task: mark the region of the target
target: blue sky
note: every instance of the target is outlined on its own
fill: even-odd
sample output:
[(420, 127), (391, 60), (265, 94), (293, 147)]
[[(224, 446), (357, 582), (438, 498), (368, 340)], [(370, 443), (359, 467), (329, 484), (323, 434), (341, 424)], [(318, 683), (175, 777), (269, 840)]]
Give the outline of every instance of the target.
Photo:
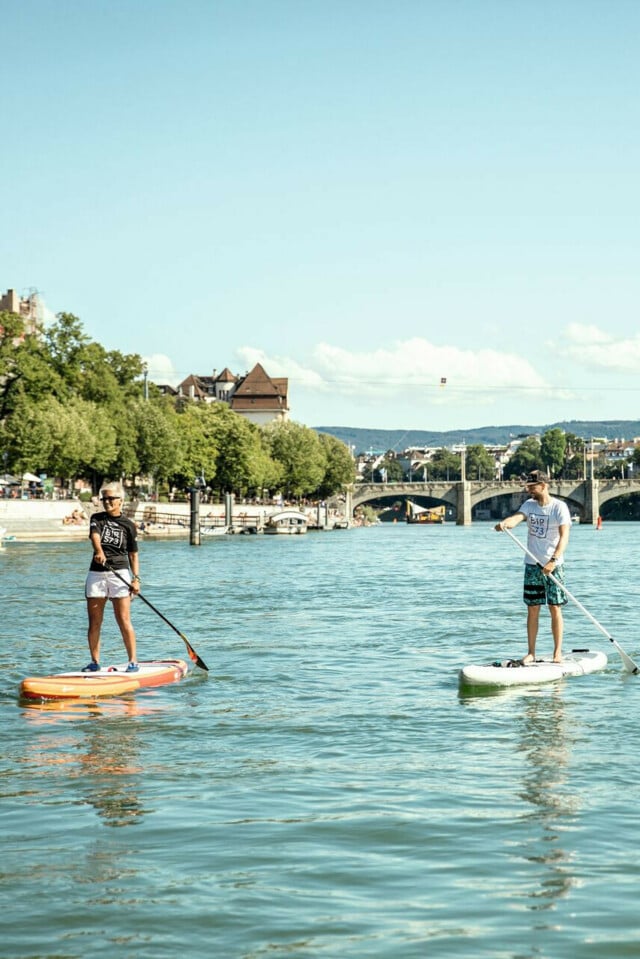
[(497, 424), (544, 424), (566, 419), (640, 418), (640, 231), (639, 174), (640, 4), (635, 0), (419, 0), (246, 0), (0, 0), (3, 47), (0, 76), (3, 146), (0, 161), (0, 289), (39, 290), (49, 313), (76, 313), (89, 336), (111, 349), (142, 354), (156, 382), (176, 382), (191, 372), (244, 371), (260, 360), (271, 375), (289, 376), (291, 417), (305, 424), (441, 430)]

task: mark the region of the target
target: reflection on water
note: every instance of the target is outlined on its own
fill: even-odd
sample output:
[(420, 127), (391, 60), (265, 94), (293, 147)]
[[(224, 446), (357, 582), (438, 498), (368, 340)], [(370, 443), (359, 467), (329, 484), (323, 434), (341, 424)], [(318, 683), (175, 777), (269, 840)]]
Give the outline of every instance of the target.
[(86, 747), (80, 752), (81, 773), (86, 782), (85, 792), (86, 798), (95, 808), (107, 825), (114, 826), (128, 825), (137, 820), (148, 810), (143, 807), (138, 796), (138, 781), (143, 770), (138, 761), (140, 743), (136, 723), (104, 723), (97, 721), (90, 724), (85, 733)]
[[(637, 953), (637, 804), (640, 788), (633, 719), (639, 680), (623, 681), (619, 669), (544, 688), (456, 699), (457, 671), (464, 662), (492, 661), (521, 640), (521, 609), (495, 610), (496, 583), (517, 592), (522, 570), (495, 547), (495, 533), (475, 528), (376, 528), (278, 543), (278, 537), (231, 537), (221, 545), (144, 544), (147, 592), (192, 638), (214, 671), (211, 677), (105, 702), (23, 707), (15, 698), (24, 670), (50, 672), (77, 658), (86, 628), (76, 569), (85, 569), (85, 546), (77, 549), (62, 582), (60, 547), (40, 546), (8, 589), (3, 569), (0, 659), (5, 679), (0, 775), (4, 836), (0, 889), (11, 908), (3, 913), (3, 955), (61, 957), (98, 956), (164, 959), (186, 949), (190, 959), (292, 956), (350, 959), (499, 959), (612, 959)], [(603, 555), (595, 555), (576, 592), (615, 633), (633, 620), (632, 594), (602, 588)], [(141, 645), (157, 659), (176, 654), (174, 634), (141, 608), (135, 616)], [(607, 545), (606, 562), (620, 570), (637, 545), (637, 523), (612, 554), (610, 540), (575, 531), (584, 552)], [(567, 611), (567, 631), (588, 645), (591, 627)], [(42, 615), (32, 620), (24, 596), (41, 596)]]
[[(526, 860), (544, 867), (539, 883), (531, 892), (531, 909), (552, 909), (558, 897), (565, 895), (576, 882), (571, 867), (571, 858), (561, 846), (562, 831), (578, 813), (580, 805), (577, 795), (568, 792), (566, 786), (572, 749), (575, 741), (566, 718), (566, 707), (563, 688), (559, 686), (545, 691), (546, 695), (529, 697), (520, 720), (518, 750), (524, 754), (529, 764), (522, 781), (522, 787), (518, 794), (522, 800), (530, 804), (529, 825), (524, 842)], [(539, 835), (531, 827), (531, 821), (539, 823)]]
[[(63, 769), (65, 778), (74, 780), (81, 794), (95, 809), (106, 825), (115, 827), (135, 824), (152, 809), (139, 799), (139, 784), (145, 769), (139, 760), (142, 746), (137, 719), (160, 710), (133, 699), (122, 698), (99, 702), (75, 701), (40, 703), (30, 703), (24, 706), (25, 717), (37, 727), (47, 727), (64, 723), (70, 724), (67, 732), (52, 739), (45, 730), (30, 742), (25, 762), (36, 764), (41, 775), (51, 777), (51, 787)], [(46, 778), (42, 785), (43, 792), (47, 792)]]
[(536, 911), (554, 909), (560, 897), (565, 896), (577, 884), (572, 855), (562, 846), (562, 838), (580, 813), (581, 803), (576, 793), (570, 791), (571, 761), (576, 738), (572, 731), (574, 724), (567, 716), (566, 686), (559, 684), (534, 690), (514, 688), (460, 692), (459, 701), (469, 711), (485, 714), (486, 722), (509, 723), (513, 737), (513, 753), (505, 759), (510, 775), (514, 775), (515, 795), (522, 804), (514, 817), (514, 830), (507, 830), (504, 841), (510, 857), (517, 863), (525, 862), (529, 866), (521, 875), (520, 896), (527, 900), (529, 909)]

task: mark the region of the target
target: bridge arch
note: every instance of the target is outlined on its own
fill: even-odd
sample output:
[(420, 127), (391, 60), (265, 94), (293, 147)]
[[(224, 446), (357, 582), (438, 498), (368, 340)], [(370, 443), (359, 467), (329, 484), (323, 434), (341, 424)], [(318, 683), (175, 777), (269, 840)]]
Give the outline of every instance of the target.
[[(346, 490), (347, 517), (351, 518), (355, 509), (367, 502), (384, 498), (404, 498), (429, 497), (456, 509), (456, 524), (461, 525), (471, 524), (473, 508), (507, 495), (512, 497), (509, 512), (517, 508), (517, 497), (524, 498), (522, 483), (518, 480), (457, 481), (439, 481), (354, 484)], [(640, 493), (640, 479), (600, 480), (591, 478), (586, 480), (558, 480), (550, 483), (550, 492), (567, 503), (572, 512), (577, 513), (583, 523), (594, 524), (599, 514), (601, 504), (619, 496), (631, 493)]]
[(411, 483), (406, 482), (394, 483), (375, 483), (359, 484), (354, 487), (351, 502), (351, 516), (356, 508), (368, 502), (382, 499), (413, 498), (424, 497), (435, 500), (456, 509), (458, 504), (456, 482), (443, 482)]

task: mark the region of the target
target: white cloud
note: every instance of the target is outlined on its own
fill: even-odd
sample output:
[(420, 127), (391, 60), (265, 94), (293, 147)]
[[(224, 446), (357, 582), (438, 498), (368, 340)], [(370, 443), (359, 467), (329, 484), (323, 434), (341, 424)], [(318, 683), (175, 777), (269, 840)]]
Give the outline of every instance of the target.
[(596, 326), (573, 323), (568, 326), (564, 332), (561, 347), (562, 354), (588, 368), (625, 373), (640, 373), (640, 334), (622, 339), (616, 339)]
[(172, 360), (167, 356), (163, 354), (153, 354), (151, 355), (142, 357), (144, 363), (146, 363), (148, 370), (149, 379), (157, 384), (167, 384), (175, 386), (185, 378), (176, 372)]
[(458, 400), (471, 404), (493, 402), (498, 391), (524, 391), (529, 397), (539, 395), (549, 399), (553, 392), (552, 388), (527, 360), (514, 354), (487, 349), (465, 350), (449, 346), (437, 346), (422, 338), (394, 342), (390, 347), (370, 351), (354, 352), (326, 343), (317, 344), (306, 364), (281, 355), (272, 355), (246, 346), (238, 351), (249, 368), (257, 362), (261, 362), (270, 376), (287, 376), (294, 384), (316, 391), (339, 393), (345, 396), (358, 395), (364, 399), (398, 395), (436, 404), (446, 402), (454, 393)]
[(257, 363), (261, 364), (270, 377), (287, 377), (299, 384), (312, 389), (321, 390), (330, 388), (323, 378), (321, 373), (302, 365), (294, 359), (277, 355), (268, 355), (264, 351), (249, 347), (241, 347), (235, 352), (243, 361), (247, 371), (251, 370)]

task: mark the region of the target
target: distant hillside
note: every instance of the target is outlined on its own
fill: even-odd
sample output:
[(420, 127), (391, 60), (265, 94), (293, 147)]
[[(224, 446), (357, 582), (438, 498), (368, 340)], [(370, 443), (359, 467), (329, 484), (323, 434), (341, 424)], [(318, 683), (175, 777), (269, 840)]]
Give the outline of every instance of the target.
[(322, 426), (314, 427), (316, 431), (333, 435), (348, 445), (355, 447), (355, 454), (368, 451), (383, 452), (390, 450), (399, 452), (409, 447), (431, 446), (446, 447), (464, 442), (468, 445), (475, 444), (501, 445), (518, 436), (543, 433), (556, 427), (588, 440), (592, 438), (623, 439), (629, 440), (640, 435), (640, 421), (628, 420), (608, 420), (604, 421), (565, 421), (539, 426), (512, 425), (502, 426), (489, 426), (473, 429), (446, 431), (365, 429), (359, 428)]

